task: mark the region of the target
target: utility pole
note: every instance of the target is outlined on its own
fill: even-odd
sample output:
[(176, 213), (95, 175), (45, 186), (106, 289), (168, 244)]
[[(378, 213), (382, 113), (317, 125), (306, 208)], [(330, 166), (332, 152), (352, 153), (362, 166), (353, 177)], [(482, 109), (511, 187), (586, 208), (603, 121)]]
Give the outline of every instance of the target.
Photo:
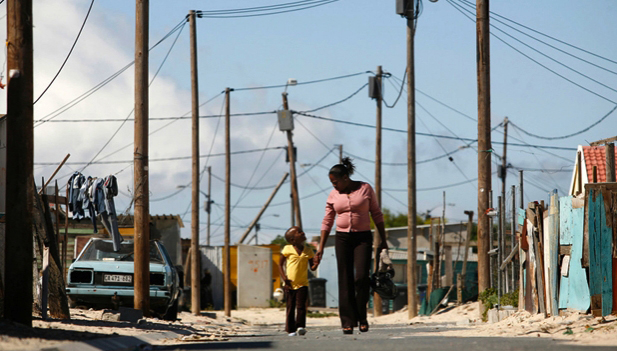
[[(481, 293), (489, 287), (488, 241), (490, 237), (490, 232), (488, 216), (486, 212), (488, 208), (488, 195), (491, 188), (491, 158), (492, 154), (490, 112), (490, 59), (489, 30), (489, 0), (477, 0), (476, 28), (477, 34), (477, 71), (478, 93), (478, 242), (478, 288)], [(484, 313), (484, 307), (480, 306), (480, 314)]]
[(339, 150), (339, 164), (342, 164), (343, 154), (343, 144), (339, 144), (338, 146)]
[(199, 179), (200, 168), (199, 163), (199, 104), (197, 50), (196, 27), (196, 16), (195, 11), (189, 10), (190, 36), (191, 70), (192, 104), (192, 194), (191, 247), (192, 251), (191, 262), (191, 312), (195, 315), (200, 315), (200, 288), (201, 272), (200, 261), (201, 255), (199, 249), (199, 200), (200, 192), (199, 188), (200, 184)]
[[(377, 202), (381, 208), (381, 160), (382, 152), (381, 148), (382, 144), (382, 66), (378, 66), (376, 77), (375, 76), (377, 90), (376, 103), (376, 147), (375, 170), (375, 191)], [(379, 259), (380, 255), (379, 248), (381, 243), (379, 232), (375, 228), (373, 235), (374, 261), (373, 271), (377, 273), (379, 266)], [(382, 300), (378, 293), (373, 293), (373, 315), (377, 317), (382, 315)]]
[[(489, 259), (488, 263), (489, 267), (489, 287), (494, 287), (495, 285), (493, 272), (494, 272), (495, 263), (496, 259), (495, 255), (489, 255)], [(488, 234), (489, 238), (488, 243), (488, 249), (491, 253), (493, 249), (494, 240), (493, 227), (493, 218), (492, 215), (489, 219), (489, 230)], [(493, 190), (489, 190), (488, 208), (493, 208)]]
[(135, 71), (135, 89), (134, 156), (134, 189), (135, 194), (134, 209), (134, 225), (135, 229), (134, 240), (135, 261), (134, 266), (134, 308), (142, 311), (145, 316), (150, 316), (149, 296), (150, 292), (149, 269), (150, 236), (149, 229), (149, 208), (148, 133), (148, 114), (149, 106), (148, 83), (148, 69), (149, 50), (148, 46), (149, 30), (149, 0), (136, 0)]
[(501, 309), (500, 303), (500, 299), (503, 293), (502, 290), (502, 272), (500, 267), (502, 262), (503, 256), (502, 252), (503, 228), (503, 201), (501, 196), (498, 196), (498, 231), (497, 263), (496, 267), (497, 271), (497, 285), (498, 309)]
[[(515, 250), (516, 242), (517, 223), (516, 197), (516, 186), (512, 184), (511, 188), (512, 196), (512, 204), (511, 202), (512, 210), (512, 214), (511, 221), (512, 219), (511, 230), (511, 252)], [(511, 270), (512, 282), (511, 286), (513, 291), (517, 290), (516, 289), (516, 274), (515, 261), (514, 257), (511, 264)], [(520, 255), (519, 257), (519, 263), (520, 261)]]
[[(291, 183), (292, 197), (292, 202), (294, 210), (292, 214), (292, 219), (295, 215), (296, 220), (295, 225), (292, 221), (292, 226), (296, 225), (302, 229), (302, 223), (298, 189), (297, 182), (297, 178), (295, 166), (295, 158), (293, 142), (292, 137), (292, 130), (287, 130), (286, 132), (288, 143), (288, 155), (290, 166)], [(289, 107), (288, 105), (287, 92), (282, 93), (283, 103), (283, 109), (289, 113)]]
[(211, 212), (211, 205), (213, 201), (211, 201), (211, 168), (209, 165), (207, 169), (208, 173), (208, 192), (206, 208), (207, 214), (207, 243), (206, 241), (207, 246), (210, 246), (210, 234)]
[(230, 95), (231, 89), (226, 87), (225, 92), (225, 151), (226, 155), (225, 166), (226, 170), (225, 193), (225, 203), (224, 254), (224, 310), (227, 317), (231, 317), (231, 283), (230, 276), (231, 272), (230, 253), (230, 177), (231, 173), (230, 150)]
[(524, 193), (523, 189), (524, 183), (523, 170), (519, 170), (519, 208), (523, 209), (525, 208), (524, 203)]
[[(507, 160), (506, 156), (507, 152), (507, 133), (508, 119), (509, 118), (505, 117), (503, 123), (504, 131), (503, 154), (501, 158), (502, 163), (499, 176), (502, 180), (501, 187), (501, 192), (502, 204), (503, 208), (500, 207), (500, 217), (502, 211), (505, 213), (506, 186), (507, 166)], [(509, 292), (509, 288), (508, 283), (509, 280), (508, 275), (508, 270), (506, 269), (502, 272), (500, 268), (503, 262), (502, 260), (504, 256), (506, 245), (505, 230), (506, 225), (505, 214), (502, 218), (502, 228), (500, 233), (501, 237), (499, 244), (499, 251), (500, 257), (499, 261), (497, 265), (497, 271), (499, 275), (503, 274), (502, 282), (505, 287), (505, 293)]]
[(606, 182), (616, 182), (615, 172), (616, 174), (615, 167), (615, 143), (607, 143), (605, 146), (606, 168)]
[[(518, 305), (520, 310), (525, 310), (524, 288), (525, 289), (523, 282), (524, 282), (524, 273), (522, 239), (522, 235), (519, 242), (519, 301)], [(523, 170), (519, 170), (519, 208), (524, 210), (523, 187)], [(521, 233), (523, 232), (524, 228), (521, 228)], [(527, 225), (524, 221), (523, 226)], [(515, 196), (513, 193), (513, 197)]]
[(32, 214), (34, 193), (33, 164), (33, 67), (32, 0), (7, 0), (7, 59), (9, 76), (7, 86), (7, 153), (6, 176), (6, 218), (5, 255), (6, 269), (4, 284), (4, 318), (32, 328), (33, 279), (33, 255)]
[(407, 146), (408, 176), (408, 229), (407, 244), (408, 250), (407, 255), (408, 307), (408, 318), (410, 319), (417, 316), (417, 265), (416, 210), (416, 168), (415, 115), (415, 80), (414, 45), (416, 6), (415, 1), (411, 0), (411, 6), (407, 5), (402, 14), (406, 17), (407, 29), (407, 114), (408, 118), (407, 129), (407, 135), (408, 139)]

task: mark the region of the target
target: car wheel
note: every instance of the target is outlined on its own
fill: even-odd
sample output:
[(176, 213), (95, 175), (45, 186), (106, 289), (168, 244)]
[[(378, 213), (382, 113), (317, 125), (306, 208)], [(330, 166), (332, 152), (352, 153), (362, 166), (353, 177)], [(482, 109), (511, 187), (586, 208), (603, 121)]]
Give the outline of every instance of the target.
[(164, 320), (173, 321), (177, 320), (178, 308), (178, 299), (175, 299), (173, 304), (167, 310), (163, 317)]

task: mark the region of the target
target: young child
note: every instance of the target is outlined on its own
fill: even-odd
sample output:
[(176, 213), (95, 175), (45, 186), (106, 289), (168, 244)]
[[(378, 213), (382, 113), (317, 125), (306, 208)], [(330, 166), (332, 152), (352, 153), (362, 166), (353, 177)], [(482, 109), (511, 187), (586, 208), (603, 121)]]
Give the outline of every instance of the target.
[(285, 239), (292, 245), (286, 245), (282, 250), (279, 265), (279, 269), (281, 277), (284, 282), (284, 287), (286, 295), (286, 330), (289, 334), (289, 336), (302, 335), (306, 334), (306, 316), (308, 293), (308, 272), (309, 262), (311, 270), (315, 270), (318, 264), (314, 259), (314, 252), (309, 246), (305, 245), (306, 238), (305, 234), (297, 225), (287, 230), (285, 234)]

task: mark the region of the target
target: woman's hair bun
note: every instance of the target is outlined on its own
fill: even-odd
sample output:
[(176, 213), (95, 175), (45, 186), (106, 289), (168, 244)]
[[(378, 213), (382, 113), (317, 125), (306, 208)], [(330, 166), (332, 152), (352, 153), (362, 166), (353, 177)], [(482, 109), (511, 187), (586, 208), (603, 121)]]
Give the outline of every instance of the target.
[(355, 170), (355, 166), (353, 163), (351, 158), (349, 157), (344, 157), (342, 160), (342, 164), (347, 170), (348, 175), (352, 175), (353, 174)]

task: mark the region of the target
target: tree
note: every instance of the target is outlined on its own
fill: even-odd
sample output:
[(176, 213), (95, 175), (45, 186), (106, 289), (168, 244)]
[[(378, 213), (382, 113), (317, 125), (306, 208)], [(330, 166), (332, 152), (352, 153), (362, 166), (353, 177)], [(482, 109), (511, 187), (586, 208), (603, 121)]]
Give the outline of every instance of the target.
[(276, 244), (280, 246), (281, 248), (281, 250), (284, 246), (289, 244), (284, 237), (285, 236), (279, 235), (277, 235), (271, 242), (271, 244)]
[[(399, 227), (404, 227), (408, 226), (408, 218), (407, 214), (401, 213), (392, 213), (392, 211), (387, 208), (382, 208), (382, 212), (384, 216), (384, 225), (386, 228)], [(427, 224), (426, 222), (421, 216), (417, 216), (417, 222), (416, 220), (417, 225)]]

